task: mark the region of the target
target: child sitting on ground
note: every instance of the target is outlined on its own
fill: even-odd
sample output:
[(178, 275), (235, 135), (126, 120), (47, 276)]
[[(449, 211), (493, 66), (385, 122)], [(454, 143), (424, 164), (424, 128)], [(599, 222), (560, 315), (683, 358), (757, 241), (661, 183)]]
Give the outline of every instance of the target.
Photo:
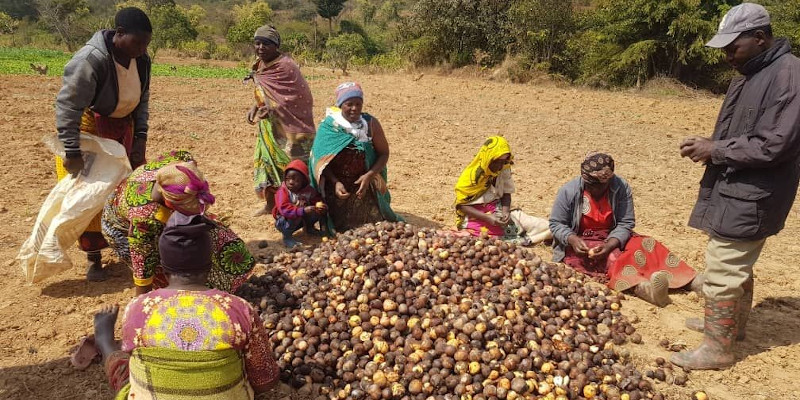
[(322, 197), (310, 184), (309, 174), (307, 165), (302, 160), (293, 160), (285, 168), (283, 183), (275, 194), (275, 204), (272, 213), (276, 221), (275, 226), (283, 235), (283, 242), (285, 246), (291, 248), (302, 244), (293, 238), (293, 233), (302, 227), (307, 234), (322, 234), (322, 232), (314, 227), (315, 223), (322, 221), (327, 211), (327, 207), (322, 201)]

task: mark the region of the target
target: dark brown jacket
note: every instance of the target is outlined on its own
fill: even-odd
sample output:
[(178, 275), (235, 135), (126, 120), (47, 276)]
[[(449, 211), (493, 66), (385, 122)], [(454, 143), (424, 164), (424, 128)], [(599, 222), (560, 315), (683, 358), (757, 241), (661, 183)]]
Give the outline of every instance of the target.
[(714, 149), (701, 182), (698, 199), (689, 221), (690, 226), (704, 231), (713, 237), (733, 241), (750, 241), (762, 239), (778, 233), (782, 229), (795, 197), (800, 177), (800, 61), (790, 53), (790, 44), (784, 39), (778, 39), (771, 48), (744, 65), (744, 75), (732, 80), (720, 112), (713, 135)]

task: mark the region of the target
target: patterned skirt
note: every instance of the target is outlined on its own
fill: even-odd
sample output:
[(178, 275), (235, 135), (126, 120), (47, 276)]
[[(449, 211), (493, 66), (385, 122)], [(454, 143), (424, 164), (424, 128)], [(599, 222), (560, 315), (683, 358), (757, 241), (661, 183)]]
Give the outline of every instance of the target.
[[(505, 226), (495, 226), (487, 224), (483, 221), (466, 217), (463, 229), (466, 229), (472, 236), (480, 236), (483, 232), (492, 237), (498, 237), (505, 241), (516, 241), (522, 238), (520, 236), (522, 229), (512, 220)], [(477, 210), (486, 214), (494, 214), (499, 216), (502, 211), (499, 199), (492, 202), (483, 204), (471, 205)]]
[(361, 198), (355, 195), (359, 187), (354, 182), (367, 171), (365, 154), (349, 146), (338, 153), (326, 168), (333, 170), (336, 176), (344, 185), (351, 196), (344, 200), (335, 195), (335, 185), (325, 185), (324, 197), (329, 208), (329, 215), (337, 232), (342, 232), (365, 225), (385, 220), (381, 212), (376, 195), (374, 190), (367, 190)]
[(299, 159), (307, 163), (311, 146), (313, 142), (313, 136), (305, 136), (291, 140), (282, 133), (282, 128), (277, 117), (271, 116), (270, 118), (259, 121), (254, 154), (254, 189), (259, 197), (273, 193), (282, 184), (284, 168), (291, 160)]
[[(606, 261), (594, 260), (576, 255), (572, 249), (568, 247), (564, 259), (564, 263), (581, 272), (606, 282), (607, 286), (618, 291), (623, 291), (650, 279), (651, 275), (658, 271), (666, 271), (669, 282), (669, 287), (673, 289), (682, 287), (690, 283), (697, 273), (678, 256), (652, 237), (642, 236), (634, 233), (626, 245), (624, 250), (617, 249), (610, 253)], [(602, 244), (608, 236), (608, 232), (602, 231), (588, 231), (581, 236), (589, 248)]]
[[(244, 241), (240, 238), (229, 228), (218, 222), (217, 227), (211, 230), (213, 249), (212, 269), (209, 274), (208, 283), (209, 287), (233, 293), (248, 279), (255, 265), (255, 259), (248, 250)], [(131, 254), (129, 246), (128, 233), (130, 226), (129, 222), (120, 218), (113, 208), (113, 201), (108, 201), (103, 212), (102, 228), (103, 234), (108, 242), (119, 258), (124, 261), (132, 270)], [(155, 267), (153, 279), (153, 289), (163, 288), (169, 284), (160, 265)], [(152, 247), (153, 251), (158, 252), (158, 246), (155, 242)]]

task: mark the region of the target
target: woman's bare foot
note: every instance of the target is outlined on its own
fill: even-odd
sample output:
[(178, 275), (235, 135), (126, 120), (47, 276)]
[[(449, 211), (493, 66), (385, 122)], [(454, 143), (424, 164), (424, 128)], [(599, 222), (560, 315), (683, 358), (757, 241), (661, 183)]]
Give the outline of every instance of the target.
[(104, 360), (109, 355), (120, 348), (118, 343), (114, 340), (114, 331), (116, 322), (118, 317), (119, 309), (119, 305), (108, 305), (103, 307), (94, 315), (95, 345), (102, 355)]

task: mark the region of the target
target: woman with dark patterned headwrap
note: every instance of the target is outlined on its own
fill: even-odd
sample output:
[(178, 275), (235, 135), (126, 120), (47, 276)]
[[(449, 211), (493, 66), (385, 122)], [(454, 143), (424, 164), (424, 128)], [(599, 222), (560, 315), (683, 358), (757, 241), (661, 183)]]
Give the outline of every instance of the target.
[(682, 287), (695, 282), (696, 272), (677, 256), (653, 238), (635, 234), (633, 230), (635, 223), (634, 207), (631, 189), (627, 182), (615, 174), (615, 164), (613, 158), (607, 154), (594, 152), (588, 155), (581, 165), (581, 175), (567, 183), (559, 190), (550, 217), (550, 228), (554, 237), (554, 261), (564, 263), (583, 273), (606, 281), (610, 288), (620, 291), (633, 288), (636, 295), (653, 304), (663, 306), (669, 303), (668, 289)]

